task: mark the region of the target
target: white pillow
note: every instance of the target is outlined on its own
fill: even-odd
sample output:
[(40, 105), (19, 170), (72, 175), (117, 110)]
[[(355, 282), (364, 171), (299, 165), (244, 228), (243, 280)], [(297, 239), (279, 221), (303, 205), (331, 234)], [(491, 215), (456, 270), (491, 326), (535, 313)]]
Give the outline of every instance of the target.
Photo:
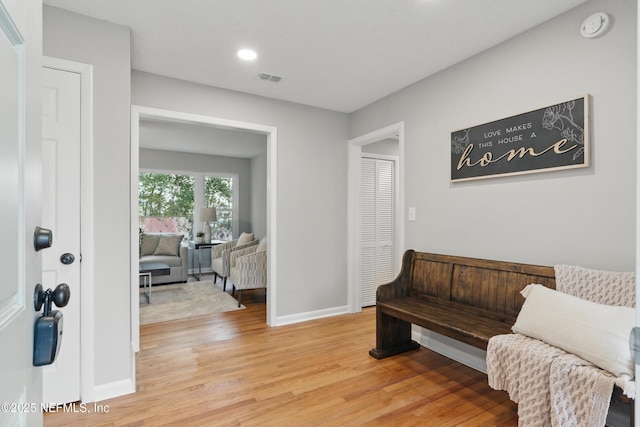
[(238, 239), (236, 246), (240, 246), (244, 244), (252, 242), (254, 239), (254, 234), (252, 233), (247, 233), (243, 232)]
[(265, 251), (267, 248), (267, 242), (266, 237), (261, 240), (260, 241), (256, 249), (256, 253), (257, 252)]
[(599, 304), (562, 293), (538, 284), (531, 284), (520, 292), (526, 298), (512, 331), (535, 338), (574, 354), (619, 377), (625, 375), (634, 378), (634, 366), (629, 347), (629, 338), (631, 330), (635, 324), (635, 312), (633, 308)]

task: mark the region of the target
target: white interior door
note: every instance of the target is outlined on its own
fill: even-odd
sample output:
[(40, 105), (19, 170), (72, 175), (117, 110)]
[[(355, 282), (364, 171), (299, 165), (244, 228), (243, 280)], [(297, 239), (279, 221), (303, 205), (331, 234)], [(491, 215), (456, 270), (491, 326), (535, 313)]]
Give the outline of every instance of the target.
[[(51, 248), (43, 252), (42, 268), (43, 272), (42, 284), (44, 289), (54, 289), (59, 283), (68, 283), (72, 295), (66, 307), (54, 308), (63, 312), (64, 338), (55, 362), (43, 368), (43, 401), (49, 403), (66, 403), (80, 400), (80, 247), (80, 74), (44, 67), (43, 72), (42, 115), (43, 207), (42, 224), (53, 231), (53, 244)], [(62, 254), (71, 254), (75, 259), (71, 264), (64, 264), (61, 260)]]
[(34, 289), (40, 278), (40, 258), (33, 247), (33, 230), (40, 220), (39, 139), (39, 106), (32, 96), (30, 85), (35, 84), (39, 87), (38, 67), (34, 62), (41, 57), (41, 48), (37, 37), (39, 33), (31, 29), (42, 25), (38, 20), (38, 14), (30, 15), (38, 5), (31, 1), (7, 2), (3, 0), (0, 4), (0, 155), (0, 192), (2, 199), (0, 206), (0, 235), (2, 239), (0, 250), (2, 273), (0, 284), (0, 400), (2, 407), (0, 411), (0, 426), (37, 426), (42, 424), (42, 416), (39, 405), (41, 398), (41, 380), (40, 369), (33, 367), (33, 332), (35, 315), (33, 300)]
[(394, 279), (394, 217), (395, 195), (395, 179), (394, 162), (390, 160), (363, 157), (361, 161), (360, 192), (360, 271), (361, 307), (375, 305), (375, 295), (378, 286)]

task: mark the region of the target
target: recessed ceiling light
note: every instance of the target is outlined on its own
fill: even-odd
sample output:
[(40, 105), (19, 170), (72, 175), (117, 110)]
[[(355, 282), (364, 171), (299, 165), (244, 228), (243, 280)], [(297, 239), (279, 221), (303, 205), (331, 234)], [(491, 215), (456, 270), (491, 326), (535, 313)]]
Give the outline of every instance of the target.
[(251, 60), (255, 60), (257, 57), (257, 53), (254, 51), (250, 49), (242, 49), (237, 51), (237, 56), (240, 58), (247, 61)]

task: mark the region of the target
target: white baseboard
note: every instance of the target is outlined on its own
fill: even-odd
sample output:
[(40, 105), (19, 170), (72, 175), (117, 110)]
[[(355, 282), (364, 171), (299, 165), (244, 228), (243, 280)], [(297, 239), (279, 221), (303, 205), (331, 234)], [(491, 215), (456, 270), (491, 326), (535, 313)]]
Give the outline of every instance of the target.
[(487, 370), (486, 365), (486, 351), (477, 348), (442, 335), (416, 326), (412, 326), (412, 338), (421, 345), (429, 349), (486, 374)]
[(347, 306), (341, 306), (328, 309), (314, 311), (284, 316), (280, 316), (276, 317), (276, 322), (274, 326), (280, 326), (312, 320), (327, 317), (339, 315), (346, 314), (350, 313)]
[(125, 395), (135, 393), (135, 386), (129, 378), (124, 380), (118, 381), (102, 385), (95, 386), (93, 395), (94, 399), (93, 401), (97, 402)]

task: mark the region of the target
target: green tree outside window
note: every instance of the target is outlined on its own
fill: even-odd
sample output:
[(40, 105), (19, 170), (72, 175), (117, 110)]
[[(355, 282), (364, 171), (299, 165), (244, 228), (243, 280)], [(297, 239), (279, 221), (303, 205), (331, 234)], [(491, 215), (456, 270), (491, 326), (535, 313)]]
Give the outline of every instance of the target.
[(232, 240), (233, 208), (233, 179), (229, 177), (215, 177), (205, 176), (205, 205), (211, 207), (216, 207), (217, 221), (213, 228), (212, 233), (213, 239), (227, 241)]
[[(193, 237), (193, 231), (195, 180), (195, 176), (169, 173), (144, 172), (139, 174), (139, 205), (140, 227), (143, 232), (177, 232)], [(228, 241), (232, 239), (233, 211), (233, 178), (204, 176), (204, 193), (205, 206), (216, 207), (218, 221), (214, 224), (213, 239)]]
[(143, 231), (156, 232), (179, 232), (190, 235), (192, 230), (194, 205), (194, 177), (187, 175), (155, 173), (139, 173), (139, 214), (141, 218), (140, 226)]

